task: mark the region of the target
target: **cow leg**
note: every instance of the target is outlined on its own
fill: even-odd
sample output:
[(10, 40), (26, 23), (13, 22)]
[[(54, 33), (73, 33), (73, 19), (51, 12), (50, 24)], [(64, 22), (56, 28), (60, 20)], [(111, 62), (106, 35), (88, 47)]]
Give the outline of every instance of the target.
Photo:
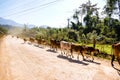
[(93, 63), (94, 57), (94, 52), (91, 52), (92, 61)]
[(53, 49), (53, 45), (51, 45), (51, 52)]
[(66, 52), (66, 56), (69, 57), (70, 55), (69, 54), (69, 50), (67, 48)]
[(114, 66), (113, 62), (115, 58), (115, 57), (116, 56), (112, 55), (111, 65)]
[(66, 50), (62, 49), (62, 55), (65, 54), (65, 51)]
[(81, 53), (78, 53), (77, 59), (79, 60), (79, 54)]
[(73, 54), (73, 50), (71, 48), (70, 52), (73, 59), (74, 58)]
[(117, 57), (117, 59), (120, 66), (120, 57)]
[(54, 45), (53, 44), (52, 50), (55, 51)]
[(55, 46), (55, 50), (57, 53), (57, 48)]
[(62, 52), (61, 50), (61, 55), (63, 55)]
[(66, 50), (66, 54), (64, 51), (64, 55), (65, 53), (68, 58), (68, 53), (66, 49), (65, 52)]
[(57, 51), (57, 45), (56, 47), (56, 53)]
[(51, 49), (51, 44), (50, 46), (50, 51)]
[(65, 52), (64, 50), (64, 53), (65, 54), (68, 54), (66, 53)]
[(82, 51), (80, 52), (83, 58), (83, 60), (85, 60), (84, 55), (85, 57), (85, 53), (86, 52)]
[(43, 48), (45, 48), (45, 44), (43, 42)]
[(53, 47), (51, 44), (51, 49), (52, 51)]
[(61, 55), (63, 55), (62, 51), (64, 50), (61, 48)]
[(53, 44), (53, 51), (55, 51), (55, 48)]
[(65, 51), (64, 49), (64, 54), (66, 54)]

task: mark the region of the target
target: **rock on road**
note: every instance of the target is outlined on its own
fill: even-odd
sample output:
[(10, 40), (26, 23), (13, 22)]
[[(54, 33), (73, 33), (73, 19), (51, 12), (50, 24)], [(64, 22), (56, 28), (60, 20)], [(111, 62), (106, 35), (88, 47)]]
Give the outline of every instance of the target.
[[(37, 47), (32, 44), (33, 45), (31, 45), (27, 43), (24, 44), (22, 39), (13, 38), (10, 36), (6, 36), (4, 39), (0, 40), (0, 80), (120, 80), (120, 75), (118, 71), (111, 67), (110, 60), (101, 59), (99, 58), (95, 58), (95, 62), (83, 61), (82, 62), (82, 57), (80, 56), (81, 57), (79, 61), (75, 58), (72, 60), (64, 56), (60, 56), (60, 51), (59, 51), (56, 53), (50, 51), (49, 48), (50, 47), (43, 48)], [(117, 63), (115, 62), (116, 64), (114, 65), (117, 65)]]

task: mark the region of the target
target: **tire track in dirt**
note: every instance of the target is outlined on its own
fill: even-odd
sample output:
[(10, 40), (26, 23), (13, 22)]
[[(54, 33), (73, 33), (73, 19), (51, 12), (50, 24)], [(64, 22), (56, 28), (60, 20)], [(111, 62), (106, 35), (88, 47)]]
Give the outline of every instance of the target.
[[(7, 43), (9, 46), (11, 50), (9, 51), (11, 51), (9, 55), (12, 57), (13, 57), (12, 60), (12, 62), (15, 62), (10, 64), (14, 67), (11, 67), (12, 71), (15, 71), (11, 73), (13, 74), (14, 78), (15, 76), (14, 80), (27, 80), (25, 79), (32, 80), (37, 80), (34, 76), (33, 72), (31, 71), (30, 67), (27, 63), (26, 61), (26, 57), (23, 55), (21, 54), (23, 54), (21, 50), (20, 51), (20, 47), (19, 43), (17, 43), (14, 41), (9, 41), (12, 43)], [(13, 45), (11, 48), (11, 44), (19, 44), (17, 45)], [(18, 40), (14, 38), (14, 39), (11, 40)], [(15, 60), (17, 61), (14, 61)]]
[[(8, 52), (10, 51), (5, 47), (7, 47), (6, 44), (5, 39), (7, 38), (4, 38), (0, 40), (0, 80), (13, 80), (13, 78), (11, 74), (10, 64), (11, 58), (6, 54), (9, 54), (7, 52)], [(7, 51), (6, 53), (5, 50), (6, 51)]]

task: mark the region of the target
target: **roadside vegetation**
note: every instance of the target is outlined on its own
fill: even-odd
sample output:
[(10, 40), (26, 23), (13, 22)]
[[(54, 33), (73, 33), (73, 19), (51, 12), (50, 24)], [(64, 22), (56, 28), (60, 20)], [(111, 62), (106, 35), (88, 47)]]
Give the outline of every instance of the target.
[(1, 25), (0, 26), (0, 38), (7, 34), (8, 30), (8, 29)]
[[(103, 6), (103, 10), (102, 13), (103, 14), (99, 13), (99, 7), (97, 7), (97, 4), (92, 4), (90, 1), (90, 0), (86, 3), (84, 3), (77, 8), (72, 16), (72, 18), (70, 19), (68, 19), (68, 26), (66, 26), (63, 28), (52, 28), (52, 26), (45, 28), (44, 28), (37, 26), (33, 28), (28, 28), (26, 24), (24, 27), (19, 33), (15, 34), (16, 35), (23, 38), (27, 38), (32, 37), (36, 39), (43, 38), (47, 40), (48, 40), (49, 43), (50, 38), (53, 38), (57, 40), (64, 40), (69, 42), (73, 42), (78, 44), (83, 45), (93, 46), (93, 40), (97, 41), (96, 42), (96, 49), (97, 47), (100, 51), (102, 55), (102, 57), (106, 57), (111, 55), (111, 44), (115, 43), (116, 42), (120, 41), (120, 20), (112, 17), (114, 15), (119, 16), (120, 19), (120, 13), (119, 15), (120, 9), (118, 6), (120, 6), (120, 4), (118, 4), (119, 0), (106, 0), (106, 4), (107, 5)], [(100, 15), (104, 15), (105, 17), (103, 18), (102, 19)], [(100, 54), (99, 56), (101, 56)]]

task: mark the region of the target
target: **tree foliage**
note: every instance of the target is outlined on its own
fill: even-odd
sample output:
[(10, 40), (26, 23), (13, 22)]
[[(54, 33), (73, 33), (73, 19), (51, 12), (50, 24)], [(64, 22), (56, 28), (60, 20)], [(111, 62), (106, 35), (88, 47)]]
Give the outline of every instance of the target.
[(2, 36), (7, 34), (8, 30), (7, 26), (6, 28), (5, 25), (0, 25), (0, 37), (2, 37)]
[[(93, 43), (93, 39), (95, 39), (99, 42), (97, 43), (101, 43), (106, 44), (104, 43), (110, 44), (114, 42), (115, 41), (119, 41), (120, 39), (120, 21), (111, 17), (114, 12), (116, 12), (115, 9), (116, 9), (116, 5), (118, 2), (118, 0), (106, 0), (106, 4), (103, 11), (105, 12), (107, 16), (106, 16), (102, 19), (100, 18), (98, 10), (100, 9), (97, 6), (97, 4), (92, 4), (90, 1), (90, 0), (86, 3), (84, 3), (77, 9), (76, 9), (74, 14), (73, 15), (73, 20), (69, 21), (71, 22), (69, 28), (67, 26), (64, 28), (53, 28), (49, 27), (47, 28), (35, 27), (30, 29), (25, 26), (23, 30), (22, 35), (26, 36), (26, 37), (43, 38), (47, 40), (53, 38), (57, 40), (63, 40), (68, 41), (77, 42), (85, 44), (89, 43)], [(83, 22), (84, 20), (84, 24)], [(76, 21), (73, 21), (74, 20)]]

